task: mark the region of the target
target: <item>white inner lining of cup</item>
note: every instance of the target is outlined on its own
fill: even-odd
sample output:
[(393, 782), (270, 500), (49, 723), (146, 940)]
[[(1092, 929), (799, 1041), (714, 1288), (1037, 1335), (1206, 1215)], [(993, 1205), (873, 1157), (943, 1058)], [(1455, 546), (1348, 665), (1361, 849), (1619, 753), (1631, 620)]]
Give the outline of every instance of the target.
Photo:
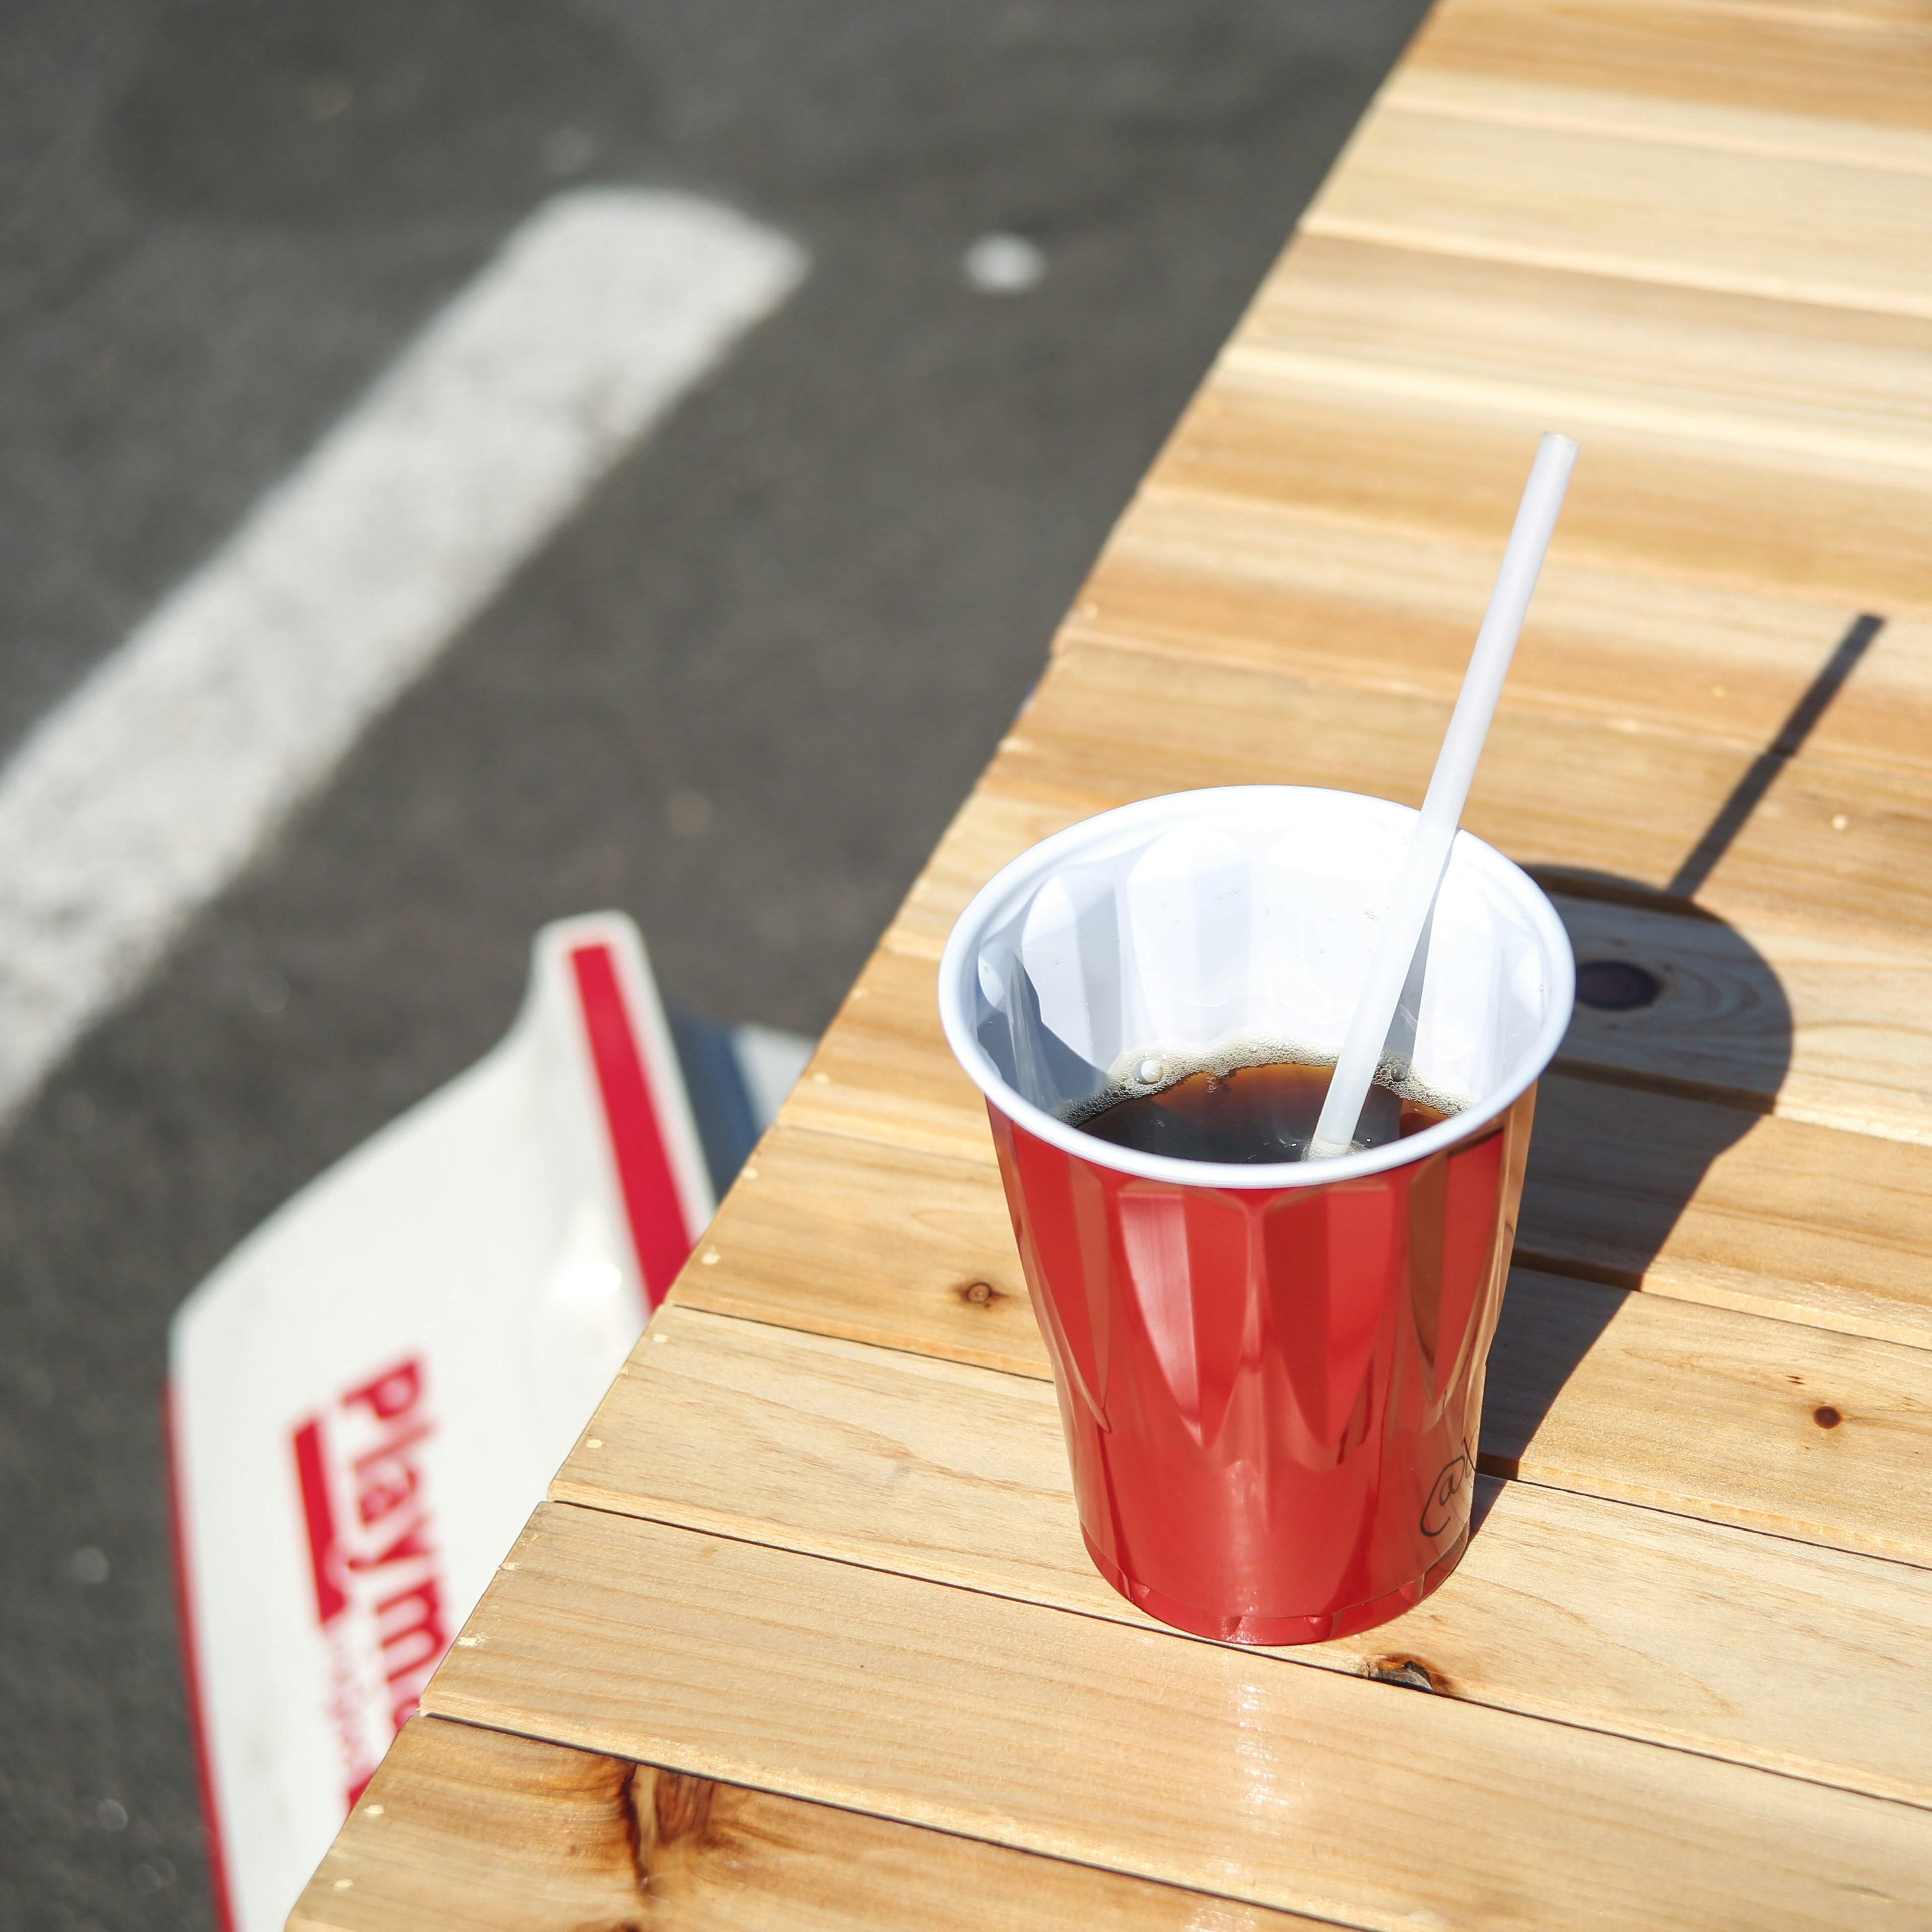
[[(1072, 827), (1016, 860), (975, 898), (948, 945), (940, 994), (954, 1047), (984, 1091), (1034, 1132), (1044, 1115), (1058, 1143), (1111, 1099), (1149, 1090), (1132, 1078), (1142, 1059), (1162, 1061), (1162, 1084), (1195, 1066), (1281, 1058), (1333, 1062), (1369, 965), (1383, 908), (1416, 817), (1407, 807), (1355, 795), (1294, 788), (1240, 788), (1151, 800)], [(1549, 902), (1519, 869), (1469, 834), (1458, 834), (1438, 901), (1414, 1018), (1412, 1083), (1465, 1111), (1400, 1146), (1316, 1163), (1233, 1168), (1128, 1153), (1078, 1135), (1078, 1151), (1113, 1166), (1205, 1184), (1236, 1174), (1247, 1187), (1344, 1178), (1420, 1156), (1435, 1136), (1447, 1144), (1514, 1100), (1547, 1060), (1568, 1020), (1574, 974), (1566, 938)]]

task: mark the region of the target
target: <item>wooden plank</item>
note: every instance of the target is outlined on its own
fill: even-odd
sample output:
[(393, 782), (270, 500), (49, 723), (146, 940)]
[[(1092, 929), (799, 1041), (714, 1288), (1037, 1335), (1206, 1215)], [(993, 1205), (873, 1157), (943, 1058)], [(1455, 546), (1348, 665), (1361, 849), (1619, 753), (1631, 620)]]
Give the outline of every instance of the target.
[(576, 1932), (586, 1926), (655, 1924), (655, 1903), (644, 1890), (647, 1856), (639, 1836), (640, 1814), (650, 1816), (652, 1772), (631, 1763), (417, 1716), (399, 1734), (290, 1915), (288, 1932), (404, 1932), (460, 1924), (480, 1932)]
[(1518, 1268), (1510, 1276), (1486, 1390), (1479, 1462), (1484, 1470), (1814, 1543), (1923, 1564), (1932, 1563), (1932, 1516), (1922, 1474), (1932, 1456), (1932, 1360), (1925, 1352), (1660, 1296), (1599, 1287)]
[[(1615, 959), (1642, 966), (1660, 984), (1654, 1004), (1607, 1013), (1580, 1005), (1558, 1064), (1576, 1070), (1641, 1078), (1660, 1088), (1734, 1103), (1805, 1123), (1928, 1144), (1932, 1131), (1932, 958), (1822, 932), (1786, 932), (1756, 916), (1738, 925), (1556, 892), (1554, 898), (1582, 962)], [(974, 892), (1010, 858), (1079, 815), (1077, 808), (1012, 799), (982, 788), (952, 823), (883, 942), (893, 953), (936, 962), (954, 920)]]
[(1813, 137), (1881, 160), (1904, 145), (1884, 139), (1893, 128), (1912, 134), (1932, 130), (1932, 25), (1912, 0), (1886, 5), (1816, 4), (1625, 4), (1625, 0), (1552, 5), (1539, 0), (1451, 0), (1435, 8), (1403, 62), (1403, 78), (1468, 77), (1490, 92), (1513, 83), (1590, 93), (1607, 91), (1646, 104), (1679, 103), (1700, 122), (1749, 116), (1833, 125)]
[[(1932, 1454), (1932, 1360), (1920, 1304), (1913, 1346), (1846, 1334), (1826, 1324), (1842, 1314), (1826, 1305), (1815, 1323), (1772, 1318), (1737, 1304), (1770, 1293), (1762, 1279), (1663, 1269), (1662, 1292), (1636, 1292), (1520, 1267), (1514, 1271), (1492, 1356), (1480, 1448), (1489, 1470), (1838, 1547), (1932, 1562), (1932, 1520), (1921, 1474)], [(1022, 1292), (995, 1171), (959, 1161), (943, 1177), (953, 1207), (937, 1241), (893, 1204), (932, 1176), (933, 1156), (901, 1177), (890, 1162), (850, 1164), (834, 1205), (826, 1186), (846, 1156), (835, 1136), (775, 1130), (760, 1152), (757, 1180), (733, 1191), (704, 1250), (719, 1258), (690, 1266), (672, 1292), (674, 1302), (1044, 1378), (1051, 1370)], [(872, 1240), (852, 1238), (858, 1224), (890, 1231)], [(1695, 1426), (1658, 1428), (1664, 1416), (1696, 1418)], [(741, 1211), (752, 1216), (742, 1250), (736, 1235)], [(784, 1250), (772, 1253), (772, 1230), (785, 1230)], [(990, 1289), (983, 1305), (969, 1298), (976, 1283)], [(982, 1206), (969, 1209), (976, 1174)]]
[(1038, 1376), (1046, 1366), (999, 1183), (985, 1157), (962, 1160), (792, 1126), (787, 1120), (772, 1128), (731, 1190), (727, 1204), (674, 1291), (682, 1306), (771, 1320), (897, 1348), (915, 1330), (923, 1348), (956, 1360)]
[[(1529, 395), (1572, 422), (1594, 456), (1600, 429), (1684, 436), (1734, 450), (1759, 466), (1829, 461), (1872, 470), (1876, 488), (1893, 487), (1892, 472), (1923, 473), (1932, 464), (1924, 441), (1932, 419), (1932, 328), (1922, 319), (1737, 295), (1347, 241), (1314, 233), (1298, 237), (1258, 296), (1228, 350), (1222, 370), (1300, 361), (1338, 384), (1385, 384), (1393, 393), (1430, 398), (1494, 388)], [(1832, 532), (1820, 518), (1812, 541), (1830, 540)], [(1932, 174), (1913, 182), (1926, 194)]]
[[(1923, 1348), (1932, 1346), (1932, 1284), (1923, 1265), (1924, 1216), (1932, 1198), (1932, 1146), (1844, 1132), (1828, 1126), (1553, 1071), (1542, 1081), (1520, 1240), (1541, 1266), (1668, 1295)], [(917, 1250), (916, 1293), (930, 1300), (979, 1281), (1004, 1294), (1012, 1280), (1010, 1232), (992, 1208), (970, 1208), (970, 1164), (989, 1172), (994, 1159), (982, 1102), (944, 1044), (936, 1022), (936, 968), (931, 960), (883, 950), (867, 965), (854, 998), (779, 1117), (787, 1128), (874, 1142), (920, 1156), (919, 1175), (944, 1181), (946, 1195), (934, 1204), (938, 1239), (922, 1236), (890, 1162), (875, 1156), (842, 1175), (838, 1149), (827, 1145), (795, 1182), (777, 1162), (760, 1161), (760, 1217), (739, 1249), (734, 1194), (694, 1272), (719, 1271), (721, 1286), (768, 1264), (777, 1275), (802, 1267), (790, 1244), (811, 1228), (811, 1280), (832, 1284), (857, 1226), (872, 1222), (898, 1231), (880, 1253), (896, 1269)], [(1652, 1065), (1670, 1058), (1668, 1034), (1652, 1048)], [(765, 1313), (766, 1305), (714, 1300), (711, 1305)], [(962, 1316), (960, 1333), (989, 1334)], [(799, 1273), (789, 1293), (812, 1294)]]
[(1847, 1133), (1671, 1095), (1552, 1073), (1542, 1082), (1518, 1239), (1519, 1259), (1590, 1279), (1921, 1348), (1932, 1346), (1932, 1291), (1924, 1265), (1926, 1220), (1932, 1198), (1932, 1148)]
[(1540, 387), (1490, 376), (1409, 375), (1366, 363), (1249, 349), (1238, 342), (1226, 352), (1212, 391), (1186, 417), (1155, 475), (1161, 482), (1473, 542), (1508, 528), (1539, 434), (1558, 427), (1586, 445), (1567, 499), (1556, 554), (1604, 566), (1918, 616), (1932, 614), (1932, 568), (1912, 540), (1932, 502), (1932, 474), (1916, 462), (1882, 463), (1876, 447), (1796, 436), (1746, 438), (1736, 420), (1678, 418), (1663, 406), (1643, 412), (1588, 398), (1576, 387)]
[[(1148, 488), (1104, 554), (1066, 626), (1067, 640), (1161, 651), (1378, 692), (1422, 692), (1453, 701), (1492, 583), (1498, 548), (1340, 520), (1307, 509), (1161, 486)], [(1507, 703), (1512, 712), (1595, 719), (1613, 728), (1715, 739), (1754, 753), (1768, 748), (1857, 620), (1850, 605), (1816, 604), (1657, 578), (1556, 556), (1546, 566), (1509, 680)], [(1812, 753), (1838, 761), (1932, 771), (1932, 625), (1894, 617), (1886, 622), (1804, 741)]]
[(1708, 289), (1932, 317), (1932, 218), (1918, 176), (1834, 160), (1664, 143), (1640, 136), (1442, 118), (1384, 104), (1372, 110), (1304, 222), (1301, 230)]
[[(1440, 1694), (1705, 1752), (1922, 1804), (1932, 1804), (1932, 1693), (1917, 1662), (1932, 1636), (1932, 1572), (1518, 1483), (1482, 1480), (1478, 1534), (1450, 1582), (1398, 1622), (1353, 1638), (1278, 1654), (1286, 1660), (1360, 1675), (1414, 1662)], [(671, 1308), (663, 1312), (597, 1414), (551, 1488), (552, 1497), (1153, 1628), (1095, 1572), (1078, 1536), (1055, 1401), (1040, 1382)]]
[(1932, 1814), (1910, 1806), (1327, 1671), (1294, 1669), (1238, 1650), (567, 1504), (542, 1505), (424, 1697), (432, 1712), (1165, 1880), (1366, 1927), (1460, 1922), (1498, 1928), (1713, 1923), (1770, 1927), (1896, 1926), (1932, 1910)]
[[(1671, 95), (1558, 82), (1460, 74), (1444, 69), (1408, 67), (1391, 77), (1382, 96), (1383, 104), (1403, 112), (1466, 121), (1650, 141), (1661, 146), (1850, 165), (1922, 178), (1932, 175), (1932, 140), (1924, 128), (1708, 100), (1690, 102)], [(1922, 67), (1912, 79), (1922, 94), (1926, 80)]]
[(584, 1932), (590, 1927), (733, 1932), (978, 1932), (992, 1923), (1014, 1932), (1054, 1932), (1075, 1923), (1109, 1932), (1186, 1932), (1207, 1922), (1230, 1932), (1289, 1932), (1312, 1921), (824, 1806), (435, 1718), (416, 1718), (406, 1726), (291, 1916), (289, 1932), (436, 1932), (458, 1923), (471, 1932)]
[(805, 1076), (779, 1109), (778, 1123), (881, 1142), (909, 1152), (991, 1165), (994, 1159), (984, 1102), (945, 1044), (937, 1018), (937, 962), (881, 950), (865, 967), (837, 1023), (824, 1036)]
[[(985, 782), (993, 789), (1082, 815), (1157, 794), (1215, 784), (1292, 783), (1331, 786), (1418, 804), (1447, 723), (1449, 706), (1432, 696), (1358, 691), (1211, 663), (1181, 664), (1156, 654), (1075, 643), (1063, 650), (1017, 730), (1005, 740)], [(1526, 716), (1505, 706), (1498, 714), (1462, 822), (1517, 862), (1562, 882), (1564, 873), (1593, 874), (1646, 892), (1664, 892), (1750, 771), (1754, 759), (1740, 748), (1586, 721)], [(1918, 883), (1932, 874), (1932, 781), (1916, 774), (1852, 766), (1803, 753), (1790, 759), (1695, 896), (1698, 905), (1723, 917), (1862, 938), (1903, 953), (1932, 938), (1932, 904)]]
[[(1558, 1058), (1559, 1066), (1636, 1076), (1660, 1085), (1738, 1101), (1796, 1121), (1928, 1144), (1932, 1133), (1932, 960), (1820, 935), (1756, 931), (1558, 894), (1555, 899), (1580, 962), (1618, 961), (1642, 967), (1661, 988), (1651, 1006), (1607, 1012), (1580, 1004)], [(1922, 1205), (1912, 1218), (1922, 1226)]]

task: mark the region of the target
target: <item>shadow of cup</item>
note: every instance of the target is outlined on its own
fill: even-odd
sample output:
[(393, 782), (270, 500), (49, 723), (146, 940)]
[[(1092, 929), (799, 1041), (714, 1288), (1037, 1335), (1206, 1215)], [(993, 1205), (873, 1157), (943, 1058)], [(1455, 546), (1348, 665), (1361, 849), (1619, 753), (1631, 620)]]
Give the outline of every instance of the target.
[(1625, 1299), (1653, 1269), (1712, 1165), (1771, 1107), (1790, 1060), (1791, 1011), (1774, 970), (1750, 943), (1723, 920), (1629, 881), (1601, 874), (1549, 871), (1540, 877), (1569, 930), (1579, 966), (1576, 1016), (1538, 1095), (1514, 1260), (1519, 1273), (1509, 1288), (1493, 1349), (1482, 1435), (1482, 1467), (1493, 1474), (1510, 1474), (1558, 1395)]
[[(1549, 867), (1538, 874), (1568, 928), (1579, 966), (1576, 1017), (1539, 1093), (1514, 1260), (1524, 1273), (1512, 1281), (1493, 1347), (1478, 1463), (1489, 1476), (1514, 1474), (1552, 1403), (1627, 1297), (1650, 1276), (1711, 1168), (1773, 1105), (1790, 1064), (1792, 1035), (1790, 1010), (1774, 970), (1741, 934), (1694, 903), (1698, 892), (1885, 628), (1883, 617), (1857, 614), (1762, 752), (1751, 763), (1663, 890), (1622, 878)], [(1680, 1239), (1672, 1259), (1710, 1263)]]

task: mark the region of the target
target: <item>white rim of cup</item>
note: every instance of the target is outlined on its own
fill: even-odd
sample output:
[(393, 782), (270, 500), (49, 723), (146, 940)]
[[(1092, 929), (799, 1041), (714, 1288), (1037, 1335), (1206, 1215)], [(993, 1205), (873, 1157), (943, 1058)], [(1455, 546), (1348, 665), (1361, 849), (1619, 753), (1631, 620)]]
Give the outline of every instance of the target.
[(1498, 1118), (1541, 1076), (1559, 1046), (1574, 1009), (1574, 959), (1567, 932), (1550, 898), (1520, 867), (1469, 832), (1458, 830), (1455, 845), (1468, 848), (1521, 899), (1540, 934), (1555, 970), (1550, 1006), (1521, 1073), (1437, 1126), (1372, 1150), (1314, 1162), (1243, 1164), (1204, 1162), (1143, 1153), (1097, 1138), (1029, 1102), (1005, 1082), (980, 1042), (969, 1016), (968, 994), (977, 984), (978, 939), (1070, 855), (1092, 844), (1102, 830), (1131, 832), (1142, 822), (1178, 824), (1222, 807), (1288, 794), (1368, 802), (1415, 817), (1414, 809), (1365, 795), (1312, 787), (1252, 786), (1213, 788), (1157, 796), (1096, 815), (1054, 833), (1010, 862), (979, 890), (956, 922), (940, 962), (939, 1002), (943, 1029), (955, 1056), (982, 1094), (1008, 1118), (1036, 1138), (1091, 1163), (1143, 1179), (1219, 1190), (1272, 1191), (1356, 1180), (1418, 1161), (1459, 1143)]

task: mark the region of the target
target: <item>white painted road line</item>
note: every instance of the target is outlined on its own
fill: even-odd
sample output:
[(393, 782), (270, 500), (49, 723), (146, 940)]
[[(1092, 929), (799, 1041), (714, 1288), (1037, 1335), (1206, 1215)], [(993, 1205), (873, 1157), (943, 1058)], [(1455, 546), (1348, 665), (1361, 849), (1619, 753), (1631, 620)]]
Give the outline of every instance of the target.
[(241, 529), (27, 739), (0, 775), (0, 1120), (15, 1113), (89, 1022), (138, 986), (188, 916), (231, 880), (296, 803), (323, 781), (359, 734), (563, 521), (590, 488), (742, 332), (783, 301), (804, 273), (795, 244), (716, 204), (677, 194), (600, 189), (562, 195), (533, 214), (297, 470), (261, 500)]

